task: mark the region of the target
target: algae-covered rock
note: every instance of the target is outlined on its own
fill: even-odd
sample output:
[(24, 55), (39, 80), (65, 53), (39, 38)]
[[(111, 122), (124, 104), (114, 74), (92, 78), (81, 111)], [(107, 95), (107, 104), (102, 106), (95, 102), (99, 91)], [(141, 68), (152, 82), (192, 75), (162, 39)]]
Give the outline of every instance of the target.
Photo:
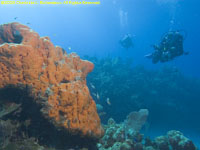
[(143, 144), (141, 143), (137, 143), (134, 145), (134, 149), (137, 150), (143, 150)]
[(15, 142), (11, 142), (7, 145), (0, 150), (55, 150), (57, 149), (50, 148), (46, 148), (42, 146), (40, 146), (33, 138), (29, 138), (31, 139), (27, 139), (22, 141)]
[(167, 137), (163, 136), (160, 136), (155, 138), (155, 143), (157, 144), (157, 148), (161, 150), (170, 150), (169, 143)]
[(5, 120), (0, 120), (0, 149), (8, 144), (9, 144), (9, 143), (12, 138), (16, 138), (16, 134), (18, 130), (19, 124), (15, 122), (10, 121), (12, 120), (3, 121)]
[(108, 121), (108, 124), (109, 126), (114, 125), (116, 124), (115, 120), (112, 118), (111, 117)]
[(145, 150), (155, 150), (152, 146), (148, 146), (143, 149)]
[(104, 125), (105, 133), (104, 137), (99, 141), (101, 142), (97, 144), (98, 149), (101, 150), (196, 150), (196, 148), (192, 141), (185, 137), (181, 132), (172, 130), (167, 133), (167, 135), (163, 136), (159, 136), (152, 140), (153, 139), (148, 138), (148, 137), (144, 139), (142, 134), (138, 132), (134, 132), (129, 136), (125, 136), (125, 130), (124, 123), (119, 124), (115, 123), (113, 119), (110, 119), (108, 125)]
[(123, 143), (122, 144), (120, 148), (120, 150), (131, 150), (132, 148), (130, 147), (132, 146), (125, 142)]
[(116, 150), (120, 150), (122, 143), (120, 142), (115, 142), (111, 149), (113, 150), (114, 148)]
[[(134, 146), (138, 147), (136, 148), (140, 147), (140, 142), (143, 140), (143, 135), (142, 135), (138, 132), (137, 132), (131, 136), (131, 138), (125, 135), (125, 128), (124, 123), (117, 124), (113, 119), (109, 119), (108, 124), (103, 126), (105, 131), (105, 134), (103, 138), (101, 139), (99, 144), (97, 144), (97, 146), (99, 149), (100, 150), (133, 150)], [(137, 145), (138, 143), (139, 145)]]
[(194, 150), (196, 149), (195, 146), (192, 141), (187, 138), (179, 131), (171, 130), (173, 131), (169, 131), (167, 134), (168, 138), (170, 144), (174, 150)]
[(123, 126), (121, 126), (118, 128), (117, 129), (113, 135), (112, 137), (114, 141), (123, 142), (125, 139), (125, 131)]

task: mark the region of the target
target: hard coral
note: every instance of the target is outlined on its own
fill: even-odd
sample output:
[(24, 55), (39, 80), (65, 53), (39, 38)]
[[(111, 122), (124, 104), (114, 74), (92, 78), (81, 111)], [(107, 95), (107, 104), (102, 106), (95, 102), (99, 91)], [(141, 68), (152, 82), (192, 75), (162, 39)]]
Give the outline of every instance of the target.
[(31, 94), (36, 102), (41, 106), (41, 111), (44, 117), (46, 118), (57, 127), (63, 127), (72, 134), (79, 134), (84, 137), (91, 137), (98, 138), (103, 135), (103, 130), (101, 126), (99, 117), (96, 111), (96, 107), (95, 103), (90, 95), (88, 88), (86, 85), (86, 75), (93, 70), (93, 64), (88, 61), (81, 60), (80, 57), (73, 53), (67, 55), (61, 47), (55, 46), (53, 45), (48, 37), (41, 37), (27, 26), (17, 23), (11, 23), (9, 24), (0, 25), (0, 88), (4, 88), (8, 85), (12, 85), (16, 86), (23, 85), (31, 87)]
[(167, 137), (163, 136), (160, 136), (155, 138), (155, 142), (158, 148), (158, 149), (163, 150), (170, 150), (169, 143)]
[(167, 133), (167, 134), (169, 142), (174, 150), (194, 150), (196, 149), (195, 146), (192, 141), (187, 138), (179, 131), (172, 130)]
[(187, 138), (179, 131), (174, 131), (176, 130), (169, 131), (167, 135), (166, 136), (162, 136), (156, 137), (153, 141), (149, 138), (144, 138), (142, 134), (136, 131), (130, 136), (125, 137), (125, 129), (126, 119), (123, 123), (117, 124), (113, 119), (109, 119), (107, 125), (104, 125), (105, 133), (104, 137), (99, 141), (101, 142), (97, 144), (97, 147), (101, 150), (197, 150), (195, 146), (192, 141)]
[(99, 150), (136, 150), (134, 149), (138, 150), (142, 148), (144, 146), (141, 144), (142, 138), (139, 142), (138, 140), (134, 141), (134, 139), (138, 139), (137, 138), (135, 133), (134, 137), (128, 138), (125, 137), (125, 132), (124, 123), (118, 124), (116, 124), (114, 120), (111, 118), (110, 118), (107, 125), (104, 125), (105, 133), (104, 137), (101, 139), (99, 144), (98, 145)]

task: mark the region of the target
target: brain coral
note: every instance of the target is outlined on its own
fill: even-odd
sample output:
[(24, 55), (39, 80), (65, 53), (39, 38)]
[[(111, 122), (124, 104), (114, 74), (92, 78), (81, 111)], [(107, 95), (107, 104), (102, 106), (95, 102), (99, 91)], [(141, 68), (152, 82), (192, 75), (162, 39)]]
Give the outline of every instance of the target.
[(95, 103), (90, 95), (85, 79), (88, 73), (92, 71), (94, 66), (91, 62), (83, 60), (74, 53), (68, 54), (60, 47), (53, 45), (48, 37), (41, 37), (27, 26), (17, 23), (11, 23), (7, 24), (0, 25), (0, 88), (4, 88), (8, 85), (12, 85), (16, 86), (23, 85), (31, 87), (31, 94), (36, 102), (41, 108), (42, 115), (50, 121), (56, 127), (63, 127), (73, 134), (79, 134), (84, 137), (93, 137), (98, 138), (103, 135), (103, 130), (101, 126), (99, 117), (96, 111), (96, 107)]

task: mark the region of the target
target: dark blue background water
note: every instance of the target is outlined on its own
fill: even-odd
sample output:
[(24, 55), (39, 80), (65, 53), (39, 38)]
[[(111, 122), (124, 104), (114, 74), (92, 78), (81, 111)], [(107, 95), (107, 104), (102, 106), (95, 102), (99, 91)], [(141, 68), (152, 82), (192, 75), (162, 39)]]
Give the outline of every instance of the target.
[[(178, 58), (171, 63), (175, 65), (189, 75), (200, 76), (200, 71), (197, 67), (200, 62), (199, 56), (200, 28), (200, 9), (199, 11), (200, 1), (196, 0), (127, 0), (101, 0), (101, 6), (61, 6), (39, 5), (35, 6), (29, 5), (20, 6), (14, 5), (10, 6), (0, 5), (0, 23), (13, 22), (15, 17), (19, 17), (15, 20), (25, 24), (29, 22), (29, 26), (39, 33), (41, 36), (48, 35), (54, 43), (65, 48), (71, 47), (72, 51), (76, 51), (80, 55), (90, 54), (89, 55), (103, 56), (108, 54), (112, 55), (129, 56), (131, 55), (134, 59), (136, 64), (140, 63), (150, 67), (155, 67), (155, 65), (151, 65), (150, 61), (143, 58), (144, 55), (152, 51), (150, 45), (159, 42), (159, 38), (167, 31), (170, 29), (182, 29), (186, 31), (188, 35), (184, 44), (185, 50), (190, 51), (190, 56)], [(121, 48), (118, 42), (127, 32), (135, 35), (134, 40), (135, 45), (133, 49), (129, 50), (128, 52)], [(122, 25), (120, 22), (120, 12), (123, 12), (122, 18)], [(125, 18), (127, 12), (127, 22)], [(157, 67), (161, 65), (156, 65)]]
[[(191, 55), (180, 57), (169, 63), (166, 63), (175, 66), (182, 71), (185, 75), (195, 77), (200, 77), (200, 71), (199, 67), (200, 61), (200, 54), (199, 50), (200, 38), (200, 1), (198, 0), (118, 0), (101, 0), (101, 5), (97, 6), (68, 6), (60, 5), (56, 6), (44, 5), (31, 6), (25, 5), (8, 5), (10, 6), (0, 5), (0, 24), (16, 21), (24, 24), (31, 23), (28, 25), (42, 36), (49, 36), (53, 43), (66, 49), (68, 53), (74, 51), (83, 56), (87, 54), (91, 56), (103, 57), (108, 55), (113, 56), (121, 56), (125, 58), (130, 55), (134, 60), (134, 65), (141, 64), (148, 68), (157, 69), (164, 65), (160, 64), (153, 65), (150, 60), (145, 59), (144, 55), (149, 53), (154, 50), (149, 46), (158, 42), (161, 36), (170, 29), (172, 30), (181, 29), (187, 32), (187, 36), (184, 43), (184, 47), (185, 51), (189, 51)], [(119, 40), (127, 33), (134, 35), (133, 39), (134, 43), (134, 48), (127, 50), (123, 49), (119, 44)], [(200, 122), (199, 118), (195, 118), (198, 124)], [(191, 134), (199, 135), (195, 132)], [(71, 50), (67, 49), (71, 46)], [(18, 17), (16, 20), (13, 18)]]

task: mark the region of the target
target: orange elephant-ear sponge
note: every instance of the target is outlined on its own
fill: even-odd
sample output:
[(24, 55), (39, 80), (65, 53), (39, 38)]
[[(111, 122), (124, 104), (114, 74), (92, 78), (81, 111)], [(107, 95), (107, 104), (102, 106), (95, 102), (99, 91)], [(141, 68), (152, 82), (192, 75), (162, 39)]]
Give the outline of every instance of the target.
[[(70, 54), (63, 53), (62, 48), (53, 45), (48, 37), (41, 37), (27, 26), (17, 23), (12, 23), (8, 24), (0, 25), (0, 88), (3, 88), (8, 85), (18, 85), (20, 84), (32, 87), (31, 96), (32, 94), (37, 104), (41, 105), (41, 109), (42, 115), (50, 121), (55, 127), (63, 127), (72, 134), (79, 134), (84, 137), (91, 137), (98, 138), (102, 137), (103, 133), (99, 117), (96, 110), (96, 106), (94, 101), (90, 95), (90, 93), (86, 84), (86, 77), (88, 73), (92, 71), (94, 66), (91, 62), (79, 59), (81, 58), (74, 53)], [(42, 96), (44, 100), (40, 100)]]

